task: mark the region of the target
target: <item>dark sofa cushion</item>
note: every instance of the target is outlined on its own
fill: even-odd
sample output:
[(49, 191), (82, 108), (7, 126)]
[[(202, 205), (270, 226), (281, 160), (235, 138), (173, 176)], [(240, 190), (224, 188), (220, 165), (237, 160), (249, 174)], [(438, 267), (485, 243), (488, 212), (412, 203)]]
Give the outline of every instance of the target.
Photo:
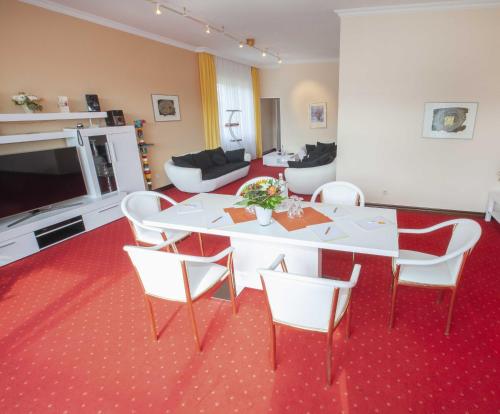
[(219, 147), (211, 151), (211, 158), (214, 165), (224, 165), (228, 162), (227, 161), (225, 154), (221, 147)]
[(239, 162), (231, 162), (224, 165), (216, 165), (209, 168), (205, 170), (202, 170), (202, 180), (209, 180), (214, 179), (227, 174), (231, 172), (245, 167), (251, 163), (244, 161)]
[(213, 163), (211, 159), (211, 151), (209, 150), (205, 150), (198, 153), (192, 155), (193, 160), (193, 164), (198, 168), (199, 168), (203, 170), (207, 169), (213, 166)]
[(243, 162), (244, 160), (245, 149), (238, 149), (236, 150), (227, 151), (226, 150), (225, 155), (229, 163), (236, 162)]
[(316, 149), (316, 145), (312, 144), (307, 144), (305, 145), (306, 151), (306, 155), (308, 155)]
[(322, 143), (318, 141), (317, 143), (317, 147), (319, 150), (320, 148), (322, 152), (330, 152), (335, 158), (337, 150), (336, 143)]
[(197, 168), (194, 164), (192, 154), (187, 154), (183, 156), (177, 156), (179, 157), (172, 156), (172, 160), (174, 164), (175, 165), (180, 167), (193, 168)]
[(289, 161), (287, 165), (291, 168), (308, 168), (320, 166), (328, 164), (334, 161), (334, 158), (331, 154), (327, 153), (311, 160), (297, 161)]

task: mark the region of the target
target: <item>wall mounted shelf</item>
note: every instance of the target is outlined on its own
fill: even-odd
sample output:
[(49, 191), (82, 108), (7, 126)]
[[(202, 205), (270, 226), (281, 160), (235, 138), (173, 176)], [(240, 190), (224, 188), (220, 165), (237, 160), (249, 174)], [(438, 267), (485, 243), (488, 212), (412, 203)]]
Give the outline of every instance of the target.
[(24, 142), (39, 141), (68, 138), (72, 136), (69, 132), (61, 131), (56, 131), (52, 132), (31, 133), (8, 135), (0, 135), (0, 144), (7, 144)]
[(0, 114), (0, 122), (25, 122), (48, 121), (66, 120), (87, 119), (102, 119), (107, 117), (107, 112), (69, 112), (65, 113), (61, 112), (59, 113), (20, 113), (4, 114)]

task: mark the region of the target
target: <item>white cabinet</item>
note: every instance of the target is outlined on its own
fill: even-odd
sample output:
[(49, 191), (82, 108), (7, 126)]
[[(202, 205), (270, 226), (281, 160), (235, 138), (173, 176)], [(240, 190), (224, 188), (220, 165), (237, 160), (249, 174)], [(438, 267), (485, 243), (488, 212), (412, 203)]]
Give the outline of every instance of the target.
[(26, 256), (30, 255), (39, 251), (39, 249), (34, 233), (29, 233), (18, 237), (4, 241), (0, 241), (0, 266), (2, 266), (12, 262)]
[(135, 129), (131, 126), (124, 126), (120, 127), (92, 128), (79, 130), (80, 134), (80, 139), (76, 130), (70, 130), (73, 137), (68, 140), (68, 145), (75, 145), (78, 149), (82, 166), (84, 171), (88, 194), (96, 197), (117, 191), (128, 193), (145, 189), (145, 185), (138, 146), (135, 133)]
[(128, 192), (126, 193), (145, 189), (142, 168), (135, 133), (132, 135), (128, 132), (120, 132), (118, 133), (111, 133), (107, 134), (108, 141), (111, 149), (113, 167), (116, 180), (119, 191)]

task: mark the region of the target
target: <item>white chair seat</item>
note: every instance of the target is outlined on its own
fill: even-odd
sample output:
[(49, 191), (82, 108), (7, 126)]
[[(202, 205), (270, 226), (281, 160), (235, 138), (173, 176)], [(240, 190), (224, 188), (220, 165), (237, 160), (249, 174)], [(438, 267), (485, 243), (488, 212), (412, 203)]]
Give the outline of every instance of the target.
[[(418, 265), (400, 265), (399, 281), (410, 283), (431, 285), (450, 286), (456, 284), (446, 261), (433, 265), (428, 265), (424, 266)], [(400, 250), (399, 255), (399, 259), (420, 260), (429, 260), (438, 258), (440, 256), (437, 256), (421, 252), (408, 250)]]
[[(316, 291), (314, 295), (294, 295), (293, 299), (288, 295), (284, 295), (284, 301), (275, 301), (271, 306), (275, 322), (293, 326), (302, 329), (315, 331), (328, 332), (329, 324), (329, 320), (332, 308), (332, 296), (331, 289), (323, 289), (323, 291)], [(345, 311), (348, 303), (349, 295), (349, 289), (339, 289), (339, 295), (335, 318), (335, 325), (337, 325)]]
[[(147, 229), (145, 228), (141, 228), (140, 232), (137, 237), (137, 240), (141, 242), (153, 245), (158, 245), (164, 242), (161, 232)], [(167, 235), (167, 240), (170, 240), (174, 242), (177, 242), (189, 236), (190, 234), (189, 232), (173, 230), (166, 230), (163, 232)]]
[(194, 300), (206, 292), (216, 284), (223, 279), (225, 274), (227, 275), (228, 271), (227, 267), (212, 263), (200, 263), (192, 262), (186, 264), (190, 289), (192, 298)]

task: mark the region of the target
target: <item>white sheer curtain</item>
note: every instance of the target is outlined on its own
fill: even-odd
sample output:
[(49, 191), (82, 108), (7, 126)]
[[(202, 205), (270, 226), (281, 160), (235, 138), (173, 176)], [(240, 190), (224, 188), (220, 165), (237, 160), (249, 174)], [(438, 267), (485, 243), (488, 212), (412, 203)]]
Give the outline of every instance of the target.
[[(241, 148), (252, 155), (252, 159), (256, 157), (256, 137), (254, 111), (253, 92), (251, 73), (251, 68), (248, 66), (217, 57), (216, 62), (217, 88), (221, 145), (224, 150), (231, 150)], [(237, 110), (242, 111), (235, 113), (232, 119), (232, 123), (239, 123), (239, 126), (233, 127), (232, 131), (236, 138), (243, 141), (238, 141), (230, 134), (230, 128), (225, 126), (229, 121), (230, 112), (227, 110)]]

